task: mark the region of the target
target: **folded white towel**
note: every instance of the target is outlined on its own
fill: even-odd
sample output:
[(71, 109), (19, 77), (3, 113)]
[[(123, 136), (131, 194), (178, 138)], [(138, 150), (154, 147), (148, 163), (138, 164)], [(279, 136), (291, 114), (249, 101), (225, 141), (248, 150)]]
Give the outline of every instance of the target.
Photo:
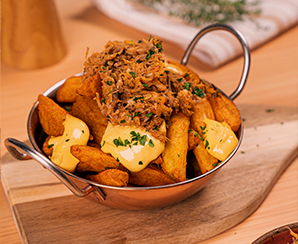
[[(152, 35), (156, 35), (165, 40), (169, 40), (175, 43), (184, 50), (197, 33), (199, 32), (200, 28), (177, 22), (153, 12), (141, 10), (127, 0), (92, 0), (98, 9), (111, 18), (137, 29)], [(243, 21), (235, 21), (228, 24), (239, 30), (246, 38), (252, 50), (270, 40), (294, 25), (298, 23), (298, 0), (261, 0), (259, 6), (262, 12), (258, 17), (254, 17), (254, 22), (248, 19)], [(192, 54), (204, 63), (212, 68), (215, 68), (233, 59), (242, 53), (240, 44), (236, 38), (232, 37), (230, 33), (223, 31), (213, 31), (204, 36), (195, 47)]]

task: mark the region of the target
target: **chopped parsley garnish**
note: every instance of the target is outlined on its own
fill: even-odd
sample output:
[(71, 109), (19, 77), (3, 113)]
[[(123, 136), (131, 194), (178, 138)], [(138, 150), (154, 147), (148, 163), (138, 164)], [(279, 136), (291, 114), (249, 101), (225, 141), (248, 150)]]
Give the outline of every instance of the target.
[(69, 112), (71, 111), (71, 107), (69, 106), (64, 106), (64, 109)]
[(146, 57), (146, 60), (149, 60), (152, 55), (155, 54), (155, 51), (149, 50)]
[(178, 157), (181, 157), (179, 156), (181, 155), (177, 154)]
[(190, 81), (189, 83), (185, 83), (183, 86), (184, 89), (189, 90), (190, 90), (191, 85)]
[(136, 63), (141, 63), (141, 61), (140, 60), (136, 60)]
[(134, 115), (134, 116), (138, 116), (139, 114), (139, 112), (135, 112)]
[(104, 146), (106, 141), (103, 141), (102, 147), (103, 146)]
[(109, 80), (105, 82), (107, 83), (107, 84), (111, 86), (112, 85), (112, 81), (110, 80)]
[(146, 134), (145, 136), (144, 134), (139, 140), (140, 143), (143, 147), (145, 145), (147, 138)]
[(212, 166), (218, 166), (221, 162), (222, 161), (218, 161), (217, 163), (212, 164)]
[(148, 84), (141, 84), (145, 87), (148, 87)]
[(141, 161), (140, 160), (138, 164), (140, 165), (143, 165), (143, 162)]
[(183, 78), (178, 78), (180, 79), (175, 79), (180, 82), (183, 81)]
[(207, 129), (206, 128), (206, 126), (202, 127), (202, 126), (199, 127), (203, 130)]
[(163, 50), (162, 45), (159, 43), (157, 43), (156, 46), (157, 47), (159, 52), (162, 52)]
[(103, 98), (101, 102), (101, 103), (105, 103), (105, 98)]
[(82, 132), (83, 133), (85, 133), (83, 129)]
[(132, 76), (134, 80), (136, 77), (136, 73), (134, 72), (129, 72)]
[(142, 41), (143, 40), (139, 40), (138, 43), (141, 43)]
[(52, 148), (54, 145), (55, 144), (52, 144), (48, 145), (48, 148)]
[(126, 121), (125, 120), (121, 120), (120, 123), (125, 123)]
[(184, 77), (185, 78), (189, 76), (189, 74), (188, 73), (184, 74), (183, 78)]
[(193, 89), (192, 94), (194, 94), (202, 98), (205, 97), (206, 94), (204, 93), (202, 89), (201, 89), (196, 86), (195, 85), (194, 91)]
[(266, 109), (266, 112), (271, 113), (269, 112), (274, 112), (276, 110), (272, 109)]
[(159, 131), (159, 126), (156, 125), (152, 130), (156, 130)]
[(65, 142), (67, 142), (71, 139), (66, 139)]
[(124, 146), (124, 144), (121, 138), (119, 136), (118, 139), (114, 139), (113, 142), (117, 148), (119, 146)]
[(191, 127), (188, 132), (189, 133), (193, 131)]
[(209, 143), (207, 139), (206, 141), (205, 147), (206, 149), (208, 147), (208, 149), (210, 149), (210, 147), (207, 146), (209, 146)]
[(144, 116), (148, 117), (151, 117), (153, 114), (153, 112), (149, 112), (151, 113), (148, 113)]
[(152, 140), (150, 138), (149, 143), (150, 148), (151, 147), (154, 147), (154, 144)]
[(164, 73), (169, 73), (170, 71), (169, 70), (165, 70)]

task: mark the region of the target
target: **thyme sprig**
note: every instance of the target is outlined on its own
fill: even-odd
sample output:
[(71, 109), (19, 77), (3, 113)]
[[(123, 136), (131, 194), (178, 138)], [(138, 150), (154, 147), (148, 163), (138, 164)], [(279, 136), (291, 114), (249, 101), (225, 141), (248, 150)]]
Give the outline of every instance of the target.
[(197, 26), (201, 26), (206, 24), (215, 23), (226, 23), (231, 21), (240, 20), (244, 20), (245, 16), (259, 15), (261, 11), (258, 7), (260, 0), (246, 1), (248, 0), (236, 0), (232, 1), (228, 0), (199, 0), (195, 1), (191, 0), (132, 0), (137, 2), (158, 12), (166, 13), (170, 16), (174, 16), (181, 19), (187, 23)]

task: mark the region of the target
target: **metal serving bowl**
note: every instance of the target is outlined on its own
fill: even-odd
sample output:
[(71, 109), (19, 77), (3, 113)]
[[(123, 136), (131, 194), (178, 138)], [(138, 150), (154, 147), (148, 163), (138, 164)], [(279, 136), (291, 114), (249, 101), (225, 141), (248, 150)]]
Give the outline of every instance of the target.
[[(41, 149), (44, 139), (41, 126), (39, 122), (38, 111), (38, 102), (36, 102), (31, 109), (28, 119), (27, 130), (29, 139), (33, 147), (33, 149), (24, 143), (12, 138), (5, 139), (5, 146), (12, 156), (19, 160), (25, 160), (33, 158), (55, 175), (73, 194), (79, 197), (87, 197), (97, 201), (109, 207), (122, 209), (137, 210), (162, 207), (176, 203), (189, 197), (201, 190), (234, 155), (238, 149), (241, 143), (243, 135), (243, 123), (236, 134), (239, 140), (237, 146), (226, 160), (210, 171), (204, 174), (189, 179), (185, 181), (173, 184), (153, 187), (116, 187), (99, 184), (83, 178), (81, 178), (62, 169), (54, 164), (42, 153)], [(180, 63), (186, 65), (190, 55), (194, 47), (202, 36), (211, 31), (216, 30), (224, 30), (233, 34), (240, 41), (244, 54), (244, 62), (241, 79), (235, 91), (230, 96), (226, 96), (232, 101), (242, 92), (248, 76), (250, 65), (250, 51), (247, 42), (242, 34), (238, 31), (227, 25), (215, 24), (207, 27), (203, 29), (197, 34), (188, 47)], [(55, 100), (57, 91), (66, 79), (63, 79), (42, 94)]]

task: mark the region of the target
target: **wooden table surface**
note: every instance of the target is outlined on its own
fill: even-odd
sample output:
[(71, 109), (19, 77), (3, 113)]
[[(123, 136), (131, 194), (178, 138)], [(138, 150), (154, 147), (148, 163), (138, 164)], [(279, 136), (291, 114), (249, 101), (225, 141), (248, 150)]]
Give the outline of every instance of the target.
[[(148, 37), (148, 34), (143, 33), (108, 18), (102, 14), (87, 0), (76, 1), (66, 0), (57, 0), (56, 5), (60, 18), (64, 36), (68, 48), (66, 57), (58, 63), (45, 68), (26, 71), (20, 71), (2, 64), (1, 91), (1, 155), (7, 153), (3, 143), (5, 138), (12, 137), (23, 141), (27, 139), (26, 124), (29, 111), (38, 94), (43, 92), (58, 81), (75, 73), (81, 72), (85, 56), (86, 48), (89, 47), (91, 52), (100, 51), (108, 40), (122, 40), (126, 39), (137, 40)], [(259, 104), (289, 106), (298, 106), (298, 27), (296, 26), (264, 45), (253, 51), (251, 69), (248, 82), (242, 94), (235, 100), (235, 104)], [(203, 244), (216, 243), (250, 243), (264, 233), (276, 227), (298, 221), (297, 177), (298, 167), (298, 159), (296, 159), (283, 174), (259, 209), (241, 223), (224, 233), (202, 242)], [(191, 59), (188, 66), (198, 72), (200, 76), (217, 85), (228, 94), (232, 93), (238, 83), (242, 67), (243, 59), (239, 58), (215, 70), (211, 70), (200, 66), (199, 60)], [(14, 222), (8, 201), (1, 185), (1, 236), (0, 243), (21, 243), (17, 228)], [(163, 47), (168, 58), (179, 62), (184, 52), (170, 42), (165, 41)]]

